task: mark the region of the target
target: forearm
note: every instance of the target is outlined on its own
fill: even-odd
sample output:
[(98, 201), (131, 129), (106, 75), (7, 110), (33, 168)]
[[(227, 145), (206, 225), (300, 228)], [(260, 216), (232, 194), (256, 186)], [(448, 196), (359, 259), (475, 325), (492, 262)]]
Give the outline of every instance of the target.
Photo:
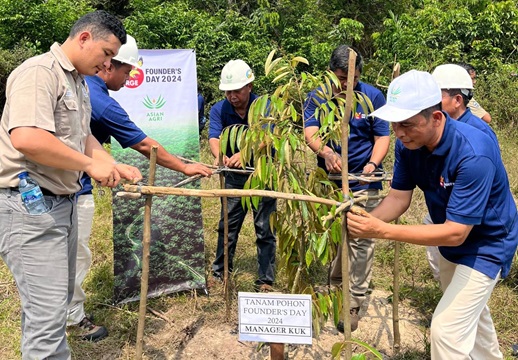
[(402, 191), (390, 189), (389, 193), (380, 203), (377, 207), (370, 212), (371, 215), (387, 223), (393, 221), (403, 214), (408, 208), (411, 202), (412, 195), (412, 191)]
[(390, 239), (402, 242), (410, 243), (418, 245), (435, 246), (458, 246), (462, 244), (471, 230), (472, 226), (464, 225), (447, 221), (446, 223), (442, 224), (420, 225), (408, 225), (392, 224), (386, 223), (380, 230), (377, 238)]
[(94, 159), (97, 160), (107, 161), (113, 163), (116, 161), (113, 158), (104, 148), (97, 140), (93, 135), (89, 135), (86, 140), (85, 155)]
[(381, 137), (375, 137), (375, 140), (373, 148), (372, 154), (369, 161), (373, 162), (378, 165), (379, 167), (388, 152), (390, 141), (390, 137), (388, 136), (383, 136)]
[(324, 158), (329, 155), (336, 153), (333, 149), (328, 146), (323, 144), (321, 138), (315, 134), (318, 132), (318, 127), (309, 127), (305, 129), (305, 138), (308, 145), (313, 152), (318, 156)]
[(487, 111), (481, 119), (487, 123), (489, 124), (491, 121), (491, 117), (489, 113)]
[(212, 155), (217, 159), (219, 158), (220, 150), (220, 140), (216, 138), (212, 138), (210, 139), (209, 140), (209, 144)]
[(92, 159), (88, 156), (69, 147), (59, 140), (51, 133), (42, 129), (34, 127), (20, 127), (11, 130), (11, 141), (14, 148), (23, 154), (31, 161), (47, 166), (59, 169), (79, 171), (86, 171), (92, 164)]

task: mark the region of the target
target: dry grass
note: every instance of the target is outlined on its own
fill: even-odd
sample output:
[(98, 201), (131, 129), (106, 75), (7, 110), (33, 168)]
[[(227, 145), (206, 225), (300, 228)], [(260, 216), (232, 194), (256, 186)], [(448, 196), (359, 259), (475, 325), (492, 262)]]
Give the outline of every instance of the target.
[[(111, 194), (107, 192), (103, 197), (96, 196), (97, 207), (91, 244), (94, 261), (92, 269), (86, 280), (85, 288), (88, 296), (86, 310), (94, 314), (96, 322), (106, 325), (111, 335), (101, 342), (93, 344), (81, 341), (72, 333), (69, 339), (74, 359), (133, 359), (135, 355), (135, 341), (138, 319), (138, 304), (134, 303), (115, 308), (111, 303), (113, 284), (113, 247), (111, 239)], [(159, 297), (149, 301), (149, 307), (163, 315), (159, 317), (148, 313), (146, 323), (146, 336), (145, 359), (175, 359), (193, 334), (201, 328), (214, 326), (226, 322), (235, 322), (237, 318), (236, 301), (232, 305), (230, 319), (226, 317), (225, 305), (220, 296), (196, 296), (192, 293)], [(424, 346), (426, 347), (426, 329), (435, 305), (441, 295), (438, 286), (433, 280), (422, 247), (403, 244), (401, 255), (401, 297), (414, 308), (422, 320)], [(512, 359), (510, 345), (518, 342), (515, 320), (518, 316), (518, 265), (515, 263), (510, 277), (497, 286), (489, 303), (497, 330), (502, 350), (507, 359)], [(0, 359), (19, 359), (20, 327), (20, 314), (17, 290), (10, 274), (5, 265), (0, 263)], [(252, 291), (256, 270), (256, 255), (253, 225), (249, 215), (242, 231), (236, 254), (233, 297), (238, 291)], [(392, 281), (393, 245), (387, 241), (381, 241), (377, 244), (373, 287), (390, 293)], [(206, 247), (207, 273), (215, 253), (220, 206), (219, 199), (202, 199)], [(512, 134), (498, 134), (502, 145), (502, 156), (507, 167), (513, 193), (518, 193), (518, 147)], [(410, 210), (400, 220), (405, 223), (420, 223), (425, 213), (423, 195), (417, 192)], [(396, 359), (426, 359), (428, 355), (422, 352), (409, 350)], [(208, 163), (213, 162), (206, 142), (202, 140), (202, 161)], [(201, 181), (204, 188), (220, 187), (218, 177)], [(284, 288), (283, 275), (278, 275), (278, 288)], [(326, 269), (320, 268), (321, 275), (324, 280)]]

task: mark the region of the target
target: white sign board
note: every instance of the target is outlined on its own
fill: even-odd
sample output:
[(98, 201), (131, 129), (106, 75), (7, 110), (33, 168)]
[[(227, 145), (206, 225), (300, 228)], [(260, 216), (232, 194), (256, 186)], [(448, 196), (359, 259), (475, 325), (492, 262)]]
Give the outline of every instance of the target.
[(248, 341), (296, 344), (312, 344), (312, 303), (310, 295), (294, 294), (274, 294), (270, 293), (264, 294), (256, 293), (238, 292), (239, 312), (239, 341)]

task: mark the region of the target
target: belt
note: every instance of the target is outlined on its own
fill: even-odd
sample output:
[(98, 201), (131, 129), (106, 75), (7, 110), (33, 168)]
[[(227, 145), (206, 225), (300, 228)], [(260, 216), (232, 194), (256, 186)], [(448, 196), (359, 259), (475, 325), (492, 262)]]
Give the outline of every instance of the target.
[[(65, 195), (57, 195), (51, 192), (51, 191), (41, 187), (40, 188), (41, 191), (44, 196), (49, 196), (61, 198), (67, 198), (71, 199), (75, 198), (76, 193)], [(19, 193), (19, 189), (15, 187), (11, 187), (9, 188), (0, 188), (0, 191), (3, 192), (7, 193), (8, 192), (12, 194), (17, 194)]]

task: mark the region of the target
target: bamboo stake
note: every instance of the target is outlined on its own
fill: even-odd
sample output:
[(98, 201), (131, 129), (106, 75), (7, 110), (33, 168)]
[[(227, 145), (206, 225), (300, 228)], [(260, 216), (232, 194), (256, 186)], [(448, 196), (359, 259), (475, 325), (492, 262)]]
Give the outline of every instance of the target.
[[(136, 344), (136, 359), (138, 360), (142, 359), (145, 318), (147, 303), (148, 282), (149, 276), (149, 262), (150, 250), (151, 228), (151, 218), (152, 196), (148, 195), (145, 202), (144, 222), (143, 231), (142, 269), (139, 314)], [(150, 186), (154, 186), (156, 168), (157, 146), (152, 146), (151, 150), (150, 159), (149, 178), (148, 182)]]
[[(393, 283), (393, 323), (394, 343), (393, 347), (395, 353), (399, 353), (401, 341), (400, 335), (399, 318), (398, 308), (399, 310), (399, 289), (400, 285), (399, 280), (399, 266), (400, 246), (400, 242), (395, 241), (394, 256)], [(393, 69), (392, 80), (400, 75), (400, 64), (396, 63)], [(394, 223), (399, 224), (399, 218), (398, 217)]]
[[(349, 258), (347, 220), (345, 212), (342, 215), (342, 281), (343, 303), (344, 331), (344, 337), (345, 347), (344, 351), (345, 359), (350, 360), (352, 356), (351, 329), (350, 307), (349, 270)], [(354, 80), (356, 57), (356, 53), (350, 48), (349, 53), (348, 74), (347, 81), (345, 113), (341, 128), (342, 132), (341, 138), (342, 174), (342, 179), (348, 179), (348, 126), (352, 111), (353, 103), (353, 92)], [(344, 180), (342, 183), (342, 189), (345, 200), (349, 197), (349, 182)]]
[[(228, 247), (228, 200), (226, 196), (221, 197), (222, 205), (222, 209), (224, 225), (224, 266), (223, 281), (224, 289), (224, 295), (226, 307), (226, 318), (230, 319), (231, 308), (229, 292), (229, 269), (228, 262), (229, 258)], [(225, 181), (224, 174), (221, 172), (219, 175), (221, 189), (224, 190), (225, 188)], [(223, 154), (219, 153), (219, 167), (223, 166)]]
[(147, 195), (174, 195), (187, 196), (210, 197), (248, 197), (252, 196), (269, 197), (288, 200), (303, 201), (318, 203), (330, 206), (340, 206), (341, 202), (335, 200), (322, 198), (314, 196), (279, 192), (267, 190), (252, 190), (230, 189), (219, 189), (205, 190), (189, 189), (165, 187), (135, 185), (125, 184), (123, 187), (125, 192), (132, 193), (141, 193)]
[[(393, 348), (395, 353), (398, 353), (400, 349), (400, 344), (401, 340), (400, 336), (399, 319), (399, 315), (398, 311), (399, 307), (399, 265), (400, 245), (400, 241), (395, 241), (394, 259), (393, 280), (393, 325), (394, 343)], [(399, 222), (399, 217), (396, 221), (397, 225)]]

